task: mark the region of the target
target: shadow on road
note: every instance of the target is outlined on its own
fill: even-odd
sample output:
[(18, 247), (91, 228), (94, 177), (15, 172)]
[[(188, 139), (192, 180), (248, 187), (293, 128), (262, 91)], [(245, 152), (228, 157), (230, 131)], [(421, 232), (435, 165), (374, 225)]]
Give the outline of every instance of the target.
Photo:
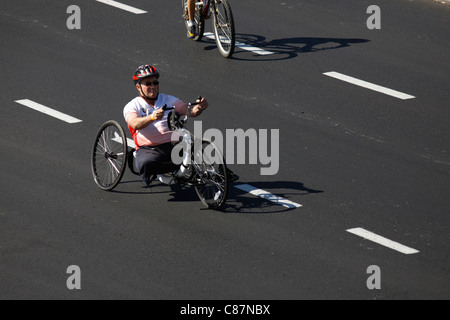
[[(264, 55), (262, 56), (243, 49), (237, 46), (231, 59), (250, 61), (270, 61), (296, 58), (300, 53), (312, 53), (327, 50), (339, 49), (351, 46), (355, 44), (365, 43), (371, 41), (366, 39), (348, 38), (329, 38), (307, 37), (296, 37), (276, 39), (268, 41), (263, 36), (247, 34), (237, 34), (236, 39), (237, 41), (246, 45), (259, 48), (274, 53), (270, 55)], [(212, 44), (210, 46), (205, 47), (205, 50), (217, 49), (214, 40), (204, 38), (202, 42)], [(247, 57), (249, 53), (253, 57)]]
[[(232, 183), (229, 188), (228, 198), (224, 206), (220, 211), (226, 213), (255, 214), (263, 214), (284, 212), (294, 210), (294, 208), (288, 208), (281, 205), (253, 195), (239, 189), (234, 186), (242, 183)], [(272, 181), (268, 182), (251, 182), (250, 185), (265, 190), (283, 198), (296, 202), (301, 197), (313, 194), (323, 193), (323, 190), (317, 190), (306, 187), (303, 183), (290, 181)], [(171, 198), (168, 199), (169, 202), (189, 202), (193, 201), (200, 202), (194, 188), (177, 185), (172, 185), (168, 191)], [(207, 210), (205, 207), (200, 209)]]
[[(294, 210), (293, 208), (287, 208), (281, 205), (259, 197), (250, 194), (237, 188), (231, 186), (227, 202), (222, 210), (224, 212), (230, 213), (253, 214), (263, 214), (283, 212)], [(296, 202), (301, 197), (313, 194), (322, 193), (325, 191), (312, 189), (305, 186), (302, 182), (286, 181), (272, 181), (268, 182), (251, 182), (250, 185), (267, 191), (277, 196)]]
[[(281, 205), (253, 195), (233, 186), (246, 182), (238, 182), (230, 184), (229, 189), (228, 198), (224, 206), (220, 211), (226, 213), (253, 214), (264, 214), (285, 212), (297, 209), (295, 208), (288, 208)], [(126, 194), (168, 194), (167, 202), (198, 202), (200, 210), (209, 210), (202, 207), (194, 188), (176, 184), (169, 186), (156, 182), (147, 187), (142, 185), (141, 180), (130, 180), (121, 182), (121, 185), (136, 184), (140, 185), (140, 191), (118, 190), (112, 190), (113, 193)], [(274, 181), (258, 182), (256, 181), (248, 183), (257, 188), (262, 189), (282, 198), (295, 202), (299, 201), (301, 205), (301, 197), (313, 194), (323, 193), (325, 191), (312, 189), (305, 186), (302, 182), (286, 181)]]

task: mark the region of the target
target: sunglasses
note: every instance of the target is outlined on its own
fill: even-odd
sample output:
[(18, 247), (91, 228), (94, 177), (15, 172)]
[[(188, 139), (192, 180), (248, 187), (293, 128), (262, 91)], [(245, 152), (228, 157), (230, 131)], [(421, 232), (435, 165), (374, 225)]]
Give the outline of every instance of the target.
[(152, 85), (152, 84), (156, 86), (159, 85), (159, 81), (153, 81), (155, 82), (151, 82), (141, 83), (141, 85), (147, 86), (147, 87)]

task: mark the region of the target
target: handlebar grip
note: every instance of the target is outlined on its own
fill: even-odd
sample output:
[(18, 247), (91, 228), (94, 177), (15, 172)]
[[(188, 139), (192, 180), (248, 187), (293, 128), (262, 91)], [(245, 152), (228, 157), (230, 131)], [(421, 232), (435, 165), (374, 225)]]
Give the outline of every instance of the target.
[(171, 110), (175, 109), (173, 108), (175, 107), (167, 107), (166, 103), (162, 108), (164, 111)]
[[(200, 103), (196, 101), (197, 102), (191, 102), (190, 105), (193, 106), (197, 105)], [(198, 96), (197, 100), (200, 100), (201, 101), (203, 97), (202, 96)]]

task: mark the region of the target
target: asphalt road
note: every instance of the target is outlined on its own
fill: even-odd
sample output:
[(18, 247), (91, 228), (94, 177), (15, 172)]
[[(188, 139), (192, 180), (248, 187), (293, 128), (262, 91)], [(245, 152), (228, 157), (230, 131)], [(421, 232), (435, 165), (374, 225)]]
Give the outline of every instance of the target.
[[(222, 59), (212, 39), (196, 42), (186, 39), (179, 1), (121, 1), (148, 13), (138, 15), (96, 1), (80, 0), (76, 3), (81, 10), (81, 29), (68, 30), (68, 8), (74, 1), (4, 1), (0, 10), (1, 76), (0, 165), (0, 299), (226, 299), (273, 300), (332, 299), (450, 299), (450, 214), (450, 112), (448, 107), (450, 95), (450, 6), (431, 1), (379, 0), (381, 29), (368, 30), (366, 22), (370, 16), (366, 11), (373, 1), (292, 1), (230, 0), (234, 15), (238, 41), (273, 53), (263, 56), (239, 47), (231, 59)], [(206, 96), (211, 106), (201, 117), (203, 129), (279, 129), (279, 171), (274, 175), (261, 175), (262, 164), (229, 164), (241, 178), (231, 186), (229, 198), (223, 211), (205, 210), (192, 189), (174, 190), (157, 182), (145, 189), (137, 177), (127, 171), (121, 183), (112, 193), (98, 190), (90, 173), (90, 152), (95, 134), (102, 123), (113, 118), (124, 125), (122, 107), (137, 94), (130, 77), (139, 64), (155, 64), (161, 72), (161, 91), (191, 102), (199, 95)], [(326, 76), (327, 72), (336, 72), (414, 96), (405, 100)], [(25, 98), (81, 120), (73, 125), (15, 102)], [(235, 187), (245, 183), (301, 205), (293, 210)], [(377, 243), (347, 231), (358, 227), (416, 251), (410, 255), (397, 251), (398, 246)], [(81, 289), (67, 289), (68, 267), (76, 264), (81, 270)], [(378, 266), (378, 273), (367, 272), (370, 266)], [(369, 288), (368, 283), (380, 284), (379, 288)]]

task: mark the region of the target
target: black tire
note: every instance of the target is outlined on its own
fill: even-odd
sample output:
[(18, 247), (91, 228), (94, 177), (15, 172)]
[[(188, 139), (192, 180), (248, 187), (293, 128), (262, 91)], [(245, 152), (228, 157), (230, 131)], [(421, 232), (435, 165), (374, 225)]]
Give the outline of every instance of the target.
[(91, 163), (92, 175), (97, 186), (103, 190), (109, 191), (115, 188), (122, 178), (126, 167), (127, 155), (127, 140), (123, 128), (115, 121), (110, 120), (104, 123), (99, 129), (95, 139), (92, 151)]
[[(210, 141), (202, 140), (202, 154), (201, 159), (198, 155), (193, 157), (193, 164), (194, 174), (202, 184), (194, 187), (200, 200), (207, 208), (217, 210), (221, 209), (225, 203), (228, 195), (228, 178), (225, 160), (220, 150)], [(216, 160), (212, 160), (209, 156), (211, 153)], [(193, 153), (197, 151), (194, 149)]]
[[(201, 6), (195, 6), (195, 22), (198, 29), (197, 31), (197, 35), (192, 39), (196, 41), (197, 41), (201, 40), (204, 34), (205, 26), (205, 21), (204, 17), (201, 12), (203, 7), (203, 5), (199, 5)], [(188, 26), (187, 24), (189, 19), (188, 15), (187, 6), (187, 0), (182, 0), (182, 16), (185, 23), (186, 28), (186, 30)]]
[(212, 0), (213, 6), (213, 28), (215, 36), (216, 43), (220, 52), (223, 57), (227, 58), (231, 57), (234, 52), (236, 39), (235, 34), (235, 29), (234, 20), (230, 4), (229, 4), (228, 0)]

